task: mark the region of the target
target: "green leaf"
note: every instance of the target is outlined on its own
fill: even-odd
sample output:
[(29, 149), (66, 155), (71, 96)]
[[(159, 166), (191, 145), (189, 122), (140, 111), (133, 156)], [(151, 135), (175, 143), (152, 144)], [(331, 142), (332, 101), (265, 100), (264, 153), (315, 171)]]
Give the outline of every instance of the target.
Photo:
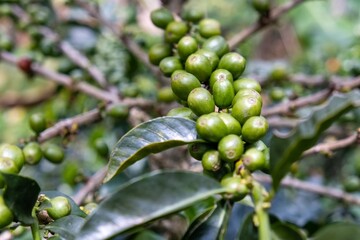
[(231, 208), (229, 204), (227, 203), (218, 203), (216, 208), (214, 212), (200, 225), (198, 227), (187, 232), (183, 238), (185, 240), (187, 239), (192, 240), (210, 240), (215, 239), (213, 240), (219, 239), (219, 236), (223, 234), (226, 228), (227, 223), (226, 219), (228, 219), (230, 214), (231, 214)]
[(210, 198), (203, 201), (198, 202), (192, 205), (188, 208), (183, 211), (182, 213), (186, 218), (189, 224), (193, 223), (196, 220), (208, 212), (216, 208), (216, 199), (213, 197)]
[(48, 198), (53, 198), (58, 196), (62, 196), (67, 197), (71, 205), (71, 210), (70, 215), (73, 215), (78, 216), (84, 218), (87, 216), (85, 212), (82, 211), (79, 207), (72, 199), (72, 198), (65, 194), (57, 191), (45, 191), (41, 193), (46, 195), (44, 196), (50, 197)]
[(258, 240), (258, 231), (254, 224), (253, 223), (253, 219), (254, 213), (252, 212), (245, 217), (244, 216), (244, 220), (241, 226), (241, 228), (238, 234), (237, 239), (242, 240)]
[(88, 218), (78, 234), (76, 239), (106, 239), (129, 230), (139, 227), (156, 219), (166, 216), (184, 209), (197, 202), (208, 198), (224, 191), (217, 181), (206, 176), (196, 173), (180, 171), (171, 171), (167, 172), (153, 172), (133, 180), (121, 186), (120, 189), (107, 199), (103, 201), (95, 211)]
[(330, 240), (328, 239), (335, 240), (349, 240), (360, 239), (360, 226), (356, 224), (350, 223), (334, 223), (336, 224), (331, 224), (324, 227), (314, 234), (314, 236), (311, 240)]
[(73, 215), (69, 215), (69, 216), (64, 217), (57, 220), (46, 226), (45, 225), (45, 229), (52, 231), (50, 232), (58, 233), (63, 239), (70, 240), (74, 240), (76, 236), (76, 234), (79, 230), (83, 223), (84, 223), (85, 219), (81, 217)]
[(141, 124), (131, 130), (120, 139), (113, 150), (110, 156), (110, 161), (108, 167), (108, 171), (104, 181), (106, 182), (129, 166), (133, 164), (137, 161), (153, 153), (157, 153), (173, 147), (179, 146), (201, 140), (197, 139), (197, 134), (194, 121), (184, 118), (167, 116), (154, 119)]
[(38, 196), (40, 192), (40, 188), (36, 181), (32, 179), (18, 175), (12, 174), (1, 173), (6, 183), (6, 187), (3, 194), (3, 197), (6, 204), (12, 211), (14, 215), (16, 220), (26, 225), (31, 225), (34, 221), (32, 214), (32, 210), (37, 200)]
[(164, 237), (153, 232), (148, 230), (143, 230), (145, 231), (142, 231), (135, 236), (133, 240), (165, 240), (165, 238)]
[(314, 145), (317, 141), (321, 133), (329, 127), (333, 122), (337, 120), (339, 116), (360, 105), (360, 90), (355, 90), (349, 93), (333, 95), (326, 103), (321, 106), (314, 108), (310, 117), (306, 120), (300, 123), (291, 133), (286, 136), (273, 136), (270, 143), (270, 170), (273, 180), (273, 188), (277, 190), (282, 178), (286, 175), (290, 168), (291, 164), (298, 160), (304, 151)]
[(299, 228), (293, 225), (280, 222), (277, 222), (271, 225), (272, 237), (273, 240), (286, 240), (290, 239), (293, 240), (306, 240), (306, 238)]

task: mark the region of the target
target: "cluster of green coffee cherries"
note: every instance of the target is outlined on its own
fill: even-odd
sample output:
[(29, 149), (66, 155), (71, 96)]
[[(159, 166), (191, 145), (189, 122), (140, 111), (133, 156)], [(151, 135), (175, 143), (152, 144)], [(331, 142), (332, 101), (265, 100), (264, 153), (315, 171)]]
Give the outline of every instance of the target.
[(199, 136), (204, 142), (191, 144), (188, 149), (192, 157), (201, 161), (205, 173), (215, 177), (220, 180), (222, 185), (229, 189), (230, 196), (238, 198), (245, 196), (249, 191), (248, 185), (244, 180), (244, 176), (256, 170), (267, 170), (269, 161), (269, 151), (267, 147), (260, 139), (265, 136), (268, 129), (268, 121), (261, 115), (262, 101), (260, 84), (254, 79), (241, 77), (246, 65), (246, 59), (238, 53), (230, 51), (227, 42), (221, 35), (220, 23), (216, 19), (203, 18), (202, 14), (195, 11), (186, 12), (182, 14), (183, 19), (175, 22), (172, 13), (161, 7), (151, 13), (152, 22), (157, 26), (165, 30), (164, 38), (165, 42), (153, 46), (149, 51), (149, 58), (152, 64), (158, 65), (163, 74), (171, 78), (171, 89), (183, 106), (169, 111), (168, 116), (181, 116), (196, 120), (196, 129)]
[[(0, 144), (0, 189), (5, 188), (5, 179), (1, 173), (15, 174), (19, 174), (19, 173), (25, 164), (33, 165), (38, 164), (43, 157), (53, 163), (58, 164), (62, 162), (64, 158), (64, 149), (57, 145), (50, 143), (45, 144), (42, 146), (36, 141), (26, 143), (22, 149), (16, 145), (10, 144)], [(66, 211), (62, 210), (62, 213), (58, 212), (59, 206), (68, 206), (67, 199), (63, 197), (59, 199), (55, 198), (50, 200), (52, 207), (48, 209), (49, 216), (55, 220), (61, 216), (65, 216)], [(6, 205), (1, 195), (0, 198), (0, 229), (10, 224), (14, 220), (12, 212)], [(36, 133), (43, 131), (46, 127), (46, 122), (42, 114), (34, 114), (30, 116), (29, 122), (31, 129)]]

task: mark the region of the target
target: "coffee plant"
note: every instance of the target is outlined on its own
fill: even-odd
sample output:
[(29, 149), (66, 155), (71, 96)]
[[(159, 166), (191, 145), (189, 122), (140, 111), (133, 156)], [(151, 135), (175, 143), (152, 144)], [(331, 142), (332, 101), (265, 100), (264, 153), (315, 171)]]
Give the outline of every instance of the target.
[(194, 239), (325, 240), (360, 239), (360, 177), (360, 77), (360, 63), (359, 26), (359, 4), (356, 0), (323, 2), (301, 0), (195, 1), (155, 1), (12, 0), (0, 2), (0, 106), (3, 113), (0, 119), (1, 138), (0, 153), (0, 239)]

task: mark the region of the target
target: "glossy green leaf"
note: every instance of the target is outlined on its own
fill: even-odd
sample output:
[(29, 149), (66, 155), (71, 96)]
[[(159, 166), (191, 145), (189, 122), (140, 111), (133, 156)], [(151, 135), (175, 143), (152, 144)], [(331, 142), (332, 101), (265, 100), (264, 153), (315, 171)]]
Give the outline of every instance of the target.
[(238, 233), (237, 239), (240, 240), (258, 240), (258, 231), (254, 224), (253, 223), (253, 219), (254, 213), (249, 213), (245, 218), (244, 216), (244, 220)]
[(312, 239), (313, 240), (351, 240), (360, 239), (360, 225), (351, 223), (334, 223), (336, 224), (331, 224), (324, 227), (317, 232)]
[(313, 109), (311, 116), (306, 120), (300, 123), (292, 132), (285, 136), (280, 136), (274, 135), (271, 140), (270, 145), (270, 170), (273, 180), (273, 186), (276, 190), (281, 180), (288, 172), (292, 163), (296, 161), (301, 157), (302, 153), (316, 143), (321, 133), (329, 127), (333, 122), (337, 120), (339, 116), (360, 105), (360, 90), (355, 90), (349, 93), (333, 95), (325, 104)]
[(210, 198), (203, 201), (198, 202), (192, 205), (188, 208), (183, 211), (182, 213), (186, 218), (189, 224), (190, 224), (200, 217), (205, 213), (205, 214), (213, 209), (215, 209), (216, 205), (216, 199), (213, 197)]
[(57, 220), (48, 225), (45, 226), (45, 229), (58, 234), (64, 239), (69, 240), (74, 240), (76, 236), (76, 234), (79, 230), (83, 223), (84, 223), (85, 219), (81, 217), (73, 215), (69, 215), (69, 216), (64, 217)]
[(227, 203), (218, 203), (216, 208), (212, 214), (201, 224), (198, 227), (187, 232), (183, 238), (185, 240), (211, 240), (222, 239), (224, 232), (226, 229), (227, 221), (226, 221), (231, 213), (231, 206)]
[(133, 180), (121, 186), (120, 189), (107, 199), (103, 201), (95, 211), (90, 215), (78, 234), (76, 239), (106, 239), (124, 232), (141, 226), (161, 217), (166, 216), (184, 209), (197, 202), (208, 198), (224, 191), (216, 180), (203, 175), (191, 172), (177, 171), (171, 171), (167, 172), (153, 172)]
[(62, 196), (67, 197), (71, 205), (71, 211), (70, 215), (73, 215), (78, 216), (84, 218), (87, 216), (79, 207), (72, 199), (72, 198), (65, 194), (57, 191), (45, 191), (41, 193), (45, 194), (48, 198), (53, 198), (58, 196)]
[(164, 237), (153, 232), (148, 230), (143, 230), (145, 231), (142, 231), (136, 235), (133, 239), (134, 240), (165, 240), (165, 238)]
[(177, 117), (171, 117), (167, 116), (154, 119), (141, 124), (131, 130), (120, 139), (113, 150), (110, 156), (110, 161), (108, 167), (108, 171), (104, 181), (106, 182), (129, 166), (133, 164), (137, 161), (153, 153), (157, 153), (167, 149), (197, 141), (197, 134), (194, 121), (185, 118)]
[(306, 240), (306, 238), (299, 228), (298, 230), (296, 226), (280, 222), (277, 222), (271, 225), (272, 239), (275, 240), (289, 240), (287, 239), (296, 240)]
[(4, 200), (6, 204), (12, 211), (14, 215), (15, 219), (23, 224), (28, 225), (33, 224), (34, 220), (32, 216), (32, 210), (35, 205), (37, 199), (40, 192), (40, 188), (36, 181), (32, 179), (18, 175), (13, 174), (9, 174), (1, 173), (5, 181), (6, 185), (3, 195)]

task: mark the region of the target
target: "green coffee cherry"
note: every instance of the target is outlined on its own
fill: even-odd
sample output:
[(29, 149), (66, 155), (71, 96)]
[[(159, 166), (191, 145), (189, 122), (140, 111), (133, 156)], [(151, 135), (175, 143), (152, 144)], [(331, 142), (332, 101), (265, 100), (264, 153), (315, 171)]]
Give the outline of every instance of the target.
[(202, 49), (200, 49), (194, 53), (199, 54), (204, 56), (209, 60), (212, 70), (214, 70), (216, 69), (219, 62), (219, 58), (216, 53), (212, 52), (213, 51)]
[(232, 103), (235, 94), (234, 93), (234, 89), (231, 81), (221, 79), (217, 81), (216, 81), (213, 86), (212, 91), (215, 104), (217, 106), (221, 109), (229, 107)]
[(234, 79), (239, 77), (244, 71), (246, 66), (246, 62), (245, 58), (241, 55), (235, 52), (229, 52), (231, 53), (226, 53), (226, 54), (222, 56), (219, 62), (218, 68), (228, 70), (232, 74)]
[(253, 143), (261, 139), (265, 135), (267, 131), (269, 126), (267, 120), (262, 116), (253, 116), (246, 120), (242, 128), (242, 134), (243, 140), (249, 143)]
[(184, 61), (192, 54), (197, 51), (198, 47), (198, 43), (197, 42), (194, 38), (189, 36), (184, 36), (186, 37), (181, 38), (177, 46), (177, 51), (181, 59)]
[(285, 97), (285, 90), (284, 92), (283, 88), (277, 87), (273, 87), (270, 91), (269, 95), (271, 99), (271, 100), (276, 101), (280, 101), (284, 99)]
[(199, 32), (202, 37), (207, 38), (218, 35), (221, 35), (221, 28), (220, 24), (217, 20), (213, 19), (204, 19), (199, 22)]
[(259, 116), (261, 112), (261, 103), (257, 98), (253, 97), (243, 97), (239, 99), (238, 99), (234, 106), (233, 106), (231, 115), (240, 122), (241, 126), (242, 125), (251, 117), (255, 116)]
[(269, 12), (270, 8), (270, 1), (268, 0), (251, 0), (251, 4), (254, 9), (261, 14), (265, 14)]
[(180, 107), (172, 109), (168, 112), (167, 116), (171, 116), (182, 117), (192, 119), (192, 115), (194, 114), (191, 110), (190, 108), (184, 107)]
[(171, 86), (172, 90), (176, 96), (182, 100), (187, 101), (188, 96), (191, 91), (196, 88), (201, 87), (201, 84), (199, 80), (193, 75), (183, 70), (176, 70), (171, 76)]
[(360, 191), (360, 179), (356, 176), (349, 176), (342, 182), (343, 188), (346, 192), (356, 192)]
[(209, 78), (212, 72), (212, 68), (208, 59), (208, 58), (203, 55), (195, 53), (196, 54), (191, 54), (187, 59), (185, 63), (185, 70), (190, 73), (192, 74), (202, 83), (206, 82)]
[(226, 136), (221, 139), (218, 145), (218, 149), (221, 159), (222, 159), (228, 162), (234, 162), (240, 159), (241, 155), (242, 155), (244, 150), (244, 146), (243, 142), (239, 136), (237, 135), (231, 134)]
[(216, 142), (220, 141), (223, 137), (227, 135), (227, 128), (225, 124), (221, 119), (221, 118), (215, 115), (207, 114), (199, 117), (196, 122), (196, 128), (197, 132), (202, 139), (212, 142)]
[(239, 201), (245, 197), (249, 192), (249, 190), (245, 183), (241, 178), (237, 177), (226, 177), (221, 180), (221, 185), (225, 188), (227, 192), (225, 195), (225, 197), (231, 199), (235, 201)]
[(49, 216), (54, 220), (56, 220), (66, 216), (70, 214), (71, 212), (71, 205), (69, 200), (65, 197), (61, 196), (58, 196), (51, 199), (50, 202), (52, 206), (51, 207), (46, 209)]
[(218, 69), (214, 71), (213, 71), (210, 77), (209, 84), (211, 89), (213, 89), (213, 86), (216, 81), (220, 80), (220, 79), (229, 81), (229, 82), (233, 83), (233, 79), (232, 75), (228, 70), (222, 69)]
[(0, 146), (0, 160), (3, 160), (7, 159), (13, 162), (16, 167), (19, 170), (16, 172), (19, 172), (22, 168), (25, 162), (25, 158), (23, 152), (20, 148), (15, 145), (9, 144), (3, 144), (1, 145)]
[(241, 134), (241, 126), (239, 122), (233, 117), (228, 113), (219, 113), (218, 116), (222, 119), (226, 126), (228, 130), (228, 134), (242, 135)]
[(236, 94), (240, 89), (252, 89), (260, 93), (261, 93), (261, 87), (259, 83), (255, 80), (250, 78), (242, 78), (238, 79), (233, 83)]
[(0, 229), (4, 228), (13, 222), (14, 217), (12, 212), (6, 205), (2, 196), (0, 196)]
[(215, 52), (220, 59), (224, 54), (225, 54), (229, 52), (229, 46), (226, 40), (221, 36), (214, 36), (212, 37), (211, 37), (204, 42), (202, 46), (203, 49)]
[(183, 11), (181, 15), (184, 20), (195, 23), (199, 22), (204, 16), (204, 12), (200, 10), (193, 8), (188, 8)]
[(154, 64), (155, 65), (159, 65), (159, 64), (163, 58), (164, 59), (166, 57), (171, 56), (172, 53), (171, 46), (167, 44), (160, 43), (152, 46), (149, 50), (148, 54), (150, 63)]
[(99, 138), (95, 140), (94, 145), (95, 149), (99, 155), (104, 157), (108, 157), (109, 153), (109, 149), (107, 144), (103, 138)]
[(43, 154), (46, 159), (55, 164), (59, 164), (63, 162), (65, 156), (63, 148), (62, 148), (57, 145), (49, 143), (44, 146), (42, 150), (43, 150)]
[(198, 160), (202, 160), (202, 158), (205, 153), (206, 152), (212, 149), (213, 149), (211, 145), (208, 144), (210, 143), (193, 143), (188, 145), (188, 150), (190, 154), (194, 159)]
[(202, 160), (201, 162), (204, 169), (206, 170), (215, 172), (219, 170), (221, 166), (221, 160), (219, 154), (219, 152), (215, 150), (210, 150), (206, 152), (205, 152), (202, 158)]
[(111, 117), (118, 119), (122, 119), (122, 120), (126, 119), (129, 115), (129, 107), (125, 105), (119, 104), (111, 106), (109, 109), (108, 108), (106, 114)]
[(165, 31), (165, 41), (168, 43), (177, 43), (180, 39), (186, 35), (189, 29), (186, 23), (185, 22), (181, 22), (173, 21), (168, 24)]
[(187, 101), (188, 103), (189, 108), (198, 116), (199, 116), (213, 112), (215, 109), (215, 103), (213, 97), (209, 91), (203, 88), (199, 87), (194, 89), (189, 93)]
[(266, 159), (264, 153), (260, 151), (255, 148), (251, 148), (247, 150), (246, 150), (241, 159), (243, 163), (248, 170), (252, 172), (254, 171), (263, 169), (266, 165)]
[(183, 68), (182, 64), (179, 58), (174, 56), (170, 56), (165, 58), (160, 61), (159, 67), (161, 71), (165, 76), (170, 77), (174, 71), (179, 70), (183, 69)]
[(91, 203), (88, 203), (84, 206), (82, 210), (88, 215), (92, 213), (98, 206), (98, 204), (93, 202), (89, 202)]
[(160, 8), (151, 12), (150, 16), (152, 23), (156, 26), (160, 28), (165, 29), (170, 22), (174, 21), (173, 15), (172, 14), (168, 9), (164, 8)]
[(157, 98), (158, 102), (162, 102), (169, 103), (177, 100), (177, 96), (174, 93), (171, 87), (164, 87), (160, 89), (159, 89), (157, 93)]
[(1, 172), (6, 173), (15, 174), (19, 173), (20, 170), (17, 167), (14, 161), (13, 161), (9, 158), (0, 158), (0, 188), (2, 188), (5, 186), (5, 182), (2, 175), (1, 176)]
[(262, 107), (262, 98), (260, 94), (256, 91), (252, 89), (240, 89), (235, 95), (233, 99), (232, 104), (234, 106), (236, 102), (240, 99), (244, 97), (253, 97), (260, 101)]
[(36, 114), (32, 114), (29, 119), (29, 123), (31, 128), (35, 133), (39, 133), (46, 129), (46, 121), (44, 115), (40, 113), (34, 113)]
[(23, 148), (23, 152), (25, 159), (26, 163), (33, 165), (38, 164), (42, 158), (43, 155), (42, 152), (40, 145), (36, 142), (30, 142)]

